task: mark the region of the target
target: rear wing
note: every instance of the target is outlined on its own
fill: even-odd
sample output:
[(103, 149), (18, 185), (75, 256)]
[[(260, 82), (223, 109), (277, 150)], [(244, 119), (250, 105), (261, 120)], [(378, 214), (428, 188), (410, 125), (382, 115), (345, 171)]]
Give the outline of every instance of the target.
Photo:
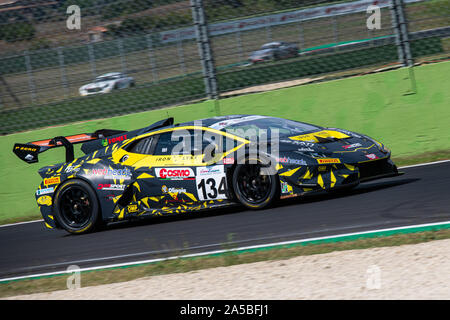
[(73, 145), (76, 144), (101, 139), (126, 132), (126, 131), (106, 129), (96, 130), (94, 133), (85, 133), (69, 136), (59, 136), (51, 139), (29, 142), (25, 144), (16, 143), (13, 148), (13, 152), (22, 160), (30, 164), (38, 162), (38, 155), (43, 152), (53, 148), (61, 147), (65, 147), (66, 151), (66, 162), (70, 162), (74, 160), (74, 150)]
[(154, 123), (150, 126), (132, 131), (127, 131), (108, 129), (104, 129), (98, 130), (93, 133), (85, 133), (69, 136), (60, 136), (49, 139), (38, 141), (29, 142), (25, 144), (16, 143), (14, 146), (13, 151), (20, 159), (30, 164), (38, 162), (38, 155), (43, 152), (53, 148), (61, 147), (65, 147), (66, 151), (66, 162), (72, 162), (74, 159), (74, 144), (83, 143), (81, 149), (86, 155), (106, 146), (110, 143), (118, 141), (122, 141), (161, 128), (173, 125), (174, 119), (171, 117)]

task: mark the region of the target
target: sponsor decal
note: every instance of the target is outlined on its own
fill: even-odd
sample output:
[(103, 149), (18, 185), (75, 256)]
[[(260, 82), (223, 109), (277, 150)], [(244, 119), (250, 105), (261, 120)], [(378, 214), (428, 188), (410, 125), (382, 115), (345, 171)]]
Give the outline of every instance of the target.
[(299, 196), (301, 194), (289, 194), (285, 195), (282, 195), (281, 194), (280, 199), (283, 199), (295, 197)]
[(300, 148), (296, 150), (299, 152), (313, 152), (316, 150), (309, 148)]
[(342, 146), (343, 148), (347, 150), (348, 149), (360, 147), (363, 146), (359, 143), (353, 143), (355, 144), (347, 145)]
[(178, 187), (180, 188), (174, 187), (168, 188), (167, 186), (163, 185), (161, 189), (163, 193), (185, 193), (187, 192), (185, 188), (184, 188)]
[(227, 198), (226, 191), (226, 178), (223, 165), (216, 165), (212, 166), (203, 168), (197, 168), (197, 178), (196, 176), (197, 193), (200, 200), (206, 200), (225, 199)]
[(30, 154), (28, 154), (23, 158), (26, 160), (30, 161), (34, 159), (34, 156)]
[(341, 132), (332, 130), (323, 130), (317, 132), (290, 137), (289, 138), (289, 139), (294, 140), (310, 142), (316, 143), (320, 143), (322, 138), (323, 139), (344, 139), (349, 138), (351, 137)]
[(235, 161), (233, 157), (229, 157), (227, 158), (223, 158), (223, 164), (234, 164), (234, 160)]
[(60, 177), (54, 177), (52, 178), (48, 178), (44, 179), (44, 184), (46, 185), (55, 184), (59, 184), (60, 182)]
[(316, 159), (319, 164), (332, 164), (341, 163), (340, 159), (334, 158), (323, 158), (321, 159)]
[(52, 204), (52, 198), (49, 196), (42, 196), (37, 199), (37, 203), (40, 205), (51, 206)]
[(180, 180), (190, 180), (195, 178), (195, 174), (193, 170), (190, 168), (156, 168), (155, 171), (157, 177), (161, 179)]
[(372, 160), (379, 159), (379, 157), (377, 155), (373, 154), (369, 154), (365, 155), (366, 157)]
[(54, 192), (54, 187), (49, 188), (41, 189), (40, 189), (36, 191), (36, 195), (40, 195), (52, 193)]
[(284, 143), (288, 143), (305, 147), (310, 148), (314, 148), (316, 144), (309, 142), (294, 140), (279, 140)]
[(130, 213), (134, 213), (139, 211), (138, 208), (138, 206), (136, 205), (128, 205), (127, 210)]
[(277, 159), (277, 161), (280, 163), (285, 163), (299, 165), (306, 165), (306, 161), (302, 159), (295, 159), (288, 157), (282, 157)]
[(122, 169), (115, 169), (106, 168), (102, 169), (91, 169), (90, 174), (95, 175), (104, 176), (105, 179), (127, 179), (131, 177), (131, 172), (128, 168)]
[(206, 176), (215, 174), (219, 174), (223, 173), (223, 168), (222, 170), (221, 166), (211, 166), (213, 167), (209, 167), (199, 168), (197, 170), (197, 175), (200, 176)]
[(76, 172), (77, 172), (81, 169), (80, 168), (76, 168), (72, 166), (68, 166), (65, 170), (65, 173)]
[(117, 142), (121, 142), (127, 139), (127, 135), (122, 135), (120, 136), (111, 138), (103, 139), (102, 142), (102, 146), (107, 146), (108, 144), (112, 144)]
[(171, 161), (172, 157), (171, 159), (171, 156), (162, 156), (164, 157), (159, 157), (155, 159), (157, 162)]
[(319, 166), (318, 169), (319, 172), (323, 172), (327, 170), (325, 169), (328, 167), (324, 166)]
[(15, 147), (16, 151), (17, 149), (21, 151), (29, 151), (34, 152), (38, 151), (38, 148), (28, 147), (24, 147), (17, 146)]
[(290, 192), (289, 188), (289, 184), (285, 182), (282, 181), (281, 184), (281, 192), (284, 193), (288, 193)]
[(123, 191), (125, 189), (126, 185), (120, 184), (98, 184), (97, 190), (112, 190)]

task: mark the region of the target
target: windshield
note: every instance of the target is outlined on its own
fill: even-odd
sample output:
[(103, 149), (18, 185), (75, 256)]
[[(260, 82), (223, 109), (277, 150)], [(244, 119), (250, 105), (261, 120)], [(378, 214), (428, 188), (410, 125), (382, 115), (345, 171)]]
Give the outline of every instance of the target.
[(213, 128), (224, 131), (245, 138), (253, 135), (260, 136), (263, 134), (270, 136), (277, 130), (280, 137), (296, 135), (312, 131), (319, 130), (322, 128), (304, 123), (278, 118), (259, 116), (249, 116), (241, 118), (227, 120), (215, 124), (210, 127)]
[(116, 76), (110, 76), (100, 77), (96, 78), (94, 82), (100, 82), (113, 80), (118, 79), (122, 76), (119, 75), (114, 75)]
[(262, 46), (260, 50), (262, 50), (276, 48), (281, 45), (278, 43), (269, 43), (271, 44), (266, 44)]

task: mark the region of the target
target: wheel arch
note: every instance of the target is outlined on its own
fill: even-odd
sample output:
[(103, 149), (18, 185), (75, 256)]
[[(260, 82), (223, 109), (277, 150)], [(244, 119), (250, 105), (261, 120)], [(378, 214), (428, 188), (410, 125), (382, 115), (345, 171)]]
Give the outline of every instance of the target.
[(93, 191), (96, 195), (98, 205), (98, 209), (101, 214), (102, 219), (103, 217), (103, 212), (102, 207), (103, 209), (102, 203), (101, 203), (98, 191), (90, 180), (82, 176), (77, 176), (72, 178), (68, 178), (61, 182), (55, 189), (52, 199), (52, 211), (54, 215), (55, 213), (55, 209), (56, 197), (61, 188), (61, 186), (65, 185), (66, 183), (70, 181), (79, 180), (85, 182), (91, 187)]

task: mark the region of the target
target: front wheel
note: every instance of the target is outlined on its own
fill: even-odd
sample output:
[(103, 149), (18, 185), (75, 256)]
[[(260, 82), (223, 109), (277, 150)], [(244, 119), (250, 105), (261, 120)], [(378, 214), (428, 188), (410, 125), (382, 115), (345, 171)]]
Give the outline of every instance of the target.
[(54, 216), (60, 226), (70, 233), (80, 234), (93, 231), (98, 224), (99, 218), (99, 206), (97, 197), (94, 191), (89, 184), (81, 180), (68, 180), (60, 186), (55, 196), (54, 207)]
[(264, 174), (260, 169), (264, 167), (260, 162), (256, 164), (238, 164), (235, 169), (233, 175), (233, 188), (237, 200), (245, 206), (251, 209), (260, 209), (265, 208), (271, 205), (277, 197), (278, 191), (278, 178), (276, 174), (274, 175)]

